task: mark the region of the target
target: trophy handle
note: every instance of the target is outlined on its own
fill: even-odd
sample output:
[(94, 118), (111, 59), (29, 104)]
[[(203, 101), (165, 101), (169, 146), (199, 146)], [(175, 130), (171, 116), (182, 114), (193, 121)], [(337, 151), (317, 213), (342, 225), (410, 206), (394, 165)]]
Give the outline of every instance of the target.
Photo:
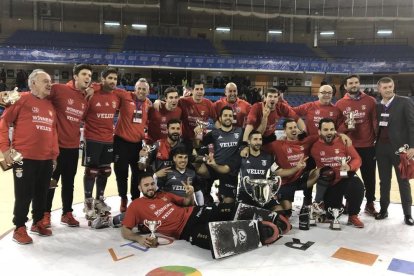
[(246, 186), (246, 182), (249, 182), (250, 181), (250, 177), (248, 176), (244, 176), (242, 179), (242, 184), (245, 191), (251, 198), (255, 198), (253, 196), (253, 194), (250, 194)]
[(276, 180), (278, 181), (276, 182), (278, 185), (276, 191), (273, 192), (274, 195), (276, 195), (281, 187), (282, 182), (282, 178), (280, 176), (276, 176), (275, 179)]
[(146, 218), (143, 223), (147, 228), (149, 228), (148, 224), (148, 220)]
[(331, 215), (332, 213), (332, 208), (330, 207), (329, 206), (328, 211)]
[(341, 215), (344, 211), (345, 209), (343, 207), (339, 209), (339, 215)]
[(157, 228), (161, 226), (161, 221), (159, 219), (157, 222)]

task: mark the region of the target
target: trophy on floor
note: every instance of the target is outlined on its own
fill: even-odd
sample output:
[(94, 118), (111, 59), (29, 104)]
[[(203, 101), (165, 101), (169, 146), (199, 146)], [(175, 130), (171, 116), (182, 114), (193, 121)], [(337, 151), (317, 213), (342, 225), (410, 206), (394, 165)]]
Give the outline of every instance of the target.
[[(337, 159), (336, 159), (341, 165), (341, 167), (347, 164), (351, 159), (350, 155), (345, 157), (337, 157)], [(342, 170), (341, 168), (340, 172), (340, 176), (341, 178), (345, 178), (348, 177), (348, 171)]]
[(155, 239), (156, 237), (155, 233), (158, 227), (159, 228), (161, 226), (161, 222), (160, 220), (156, 221), (144, 220), (144, 224), (150, 231), (151, 232), (150, 237), (151, 238)]
[(19, 100), (21, 96), (19, 92), (17, 87), (15, 87), (14, 90), (10, 91), (5, 91), (6, 93), (2, 96), (2, 100), (5, 105), (12, 105)]
[(354, 111), (349, 111), (351, 112), (347, 113), (347, 126), (348, 130), (354, 130), (355, 128), (355, 123), (356, 123), (355, 119), (355, 115)]
[(198, 140), (202, 140), (203, 138), (205, 129), (208, 127), (209, 123), (207, 122), (205, 122), (201, 120), (197, 119), (196, 122), (197, 125), (201, 131), (198, 134), (197, 132), (196, 139)]
[(281, 178), (282, 177), (278, 176), (274, 179), (252, 179), (251, 180), (249, 176), (245, 176), (241, 181), (244, 188), (246, 192), (254, 201), (263, 206), (269, 202), (277, 193), (281, 185)]
[(345, 208), (339, 208), (341, 209), (335, 208), (330, 208), (329, 206), (328, 211), (333, 217), (333, 221), (331, 221), (330, 225), (330, 229), (335, 230), (341, 230), (340, 221), (339, 223), (338, 217), (343, 213), (344, 209)]
[(406, 144), (405, 145), (399, 148), (395, 153), (397, 155), (401, 154), (402, 153), (406, 153), (409, 148), (409, 146), (410, 145)]

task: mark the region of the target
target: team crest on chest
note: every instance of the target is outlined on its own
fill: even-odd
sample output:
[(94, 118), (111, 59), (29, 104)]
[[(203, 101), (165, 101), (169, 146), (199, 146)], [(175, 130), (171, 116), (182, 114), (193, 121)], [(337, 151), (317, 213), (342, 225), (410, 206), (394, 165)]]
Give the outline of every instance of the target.
[(70, 98), (69, 98), (67, 102), (68, 102), (69, 105), (73, 105), (74, 104), (74, 100)]
[(362, 107), (362, 110), (366, 110), (366, 105), (362, 105), (361, 109)]
[(114, 108), (115, 110), (116, 106), (116, 102), (114, 101), (112, 101), (112, 108)]
[(234, 135), (235, 139), (239, 139), (239, 133), (234, 133)]
[(340, 150), (339, 152), (339, 149), (335, 149), (335, 154), (339, 154)]
[(261, 160), (262, 166), (266, 166), (267, 164), (267, 160)]
[(287, 147), (287, 152), (288, 154), (292, 153), (292, 149), (289, 147), (288, 149)]
[(330, 112), (329, 115), (331, 117), (333, 117), (333, 112)]
[(162, 197), (161, 199), (166, 202), (169, 200), (165, 197)]
[(39, 113), (39, 108), (35, 107), (32, 107), (32, 112), (35, 113)]
[(152, 211), (153, 210), (156, 208), (155, 204), (150, 204), (149, 207)]
[(203, 109), (201, 112), (201, 116), (204, 116), (205, 112)]
[(304, 150), (304, 146), (300, 145), (300, 147), (299, 147), (302, 152)]
[(315, 113), (317, 115), (321, 114), (320, 113), (320, 110), (316, 110)]
[(321, 151), (320, 154), (320, 156), (325, 156), (325, 152), (323, 151)]

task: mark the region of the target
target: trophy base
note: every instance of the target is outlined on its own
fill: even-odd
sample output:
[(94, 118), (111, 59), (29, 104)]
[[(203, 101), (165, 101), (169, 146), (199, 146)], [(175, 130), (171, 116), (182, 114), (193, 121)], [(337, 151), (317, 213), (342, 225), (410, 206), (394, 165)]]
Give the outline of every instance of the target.
[(348, 178), (348, 172), (346, 171), (340, 171), (340, 177), (343, 178)]
[(335, 231), (341, 230), (341, 228), (340, 224), (336, 223), (331, 223), (330, 226), (331, 231), (332, 230), (337, 230)]
[(316, 223), (316, 219), (310, 219), (309, 221), (309, 225), (312, 226), (316, 226), (317, 224)]

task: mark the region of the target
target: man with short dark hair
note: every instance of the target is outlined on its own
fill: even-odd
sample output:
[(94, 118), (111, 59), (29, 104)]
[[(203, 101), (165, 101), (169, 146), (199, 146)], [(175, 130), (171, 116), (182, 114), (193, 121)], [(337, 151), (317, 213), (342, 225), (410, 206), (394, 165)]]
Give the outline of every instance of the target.
[(408, 145), (407, 156), (408, 161), (414, 157), (414, 102), (408, 98), (396, 95), (394, 88), (394, 81), (388, 77), (383, 77), (378, 82), (378, 89), (382, 97), (381, 103), (377, 105), (377, 115), (379, 131), (378, 131), (376, 147), (376, 155), (380, 180), (380, 203), (381, 209), (375, 218), (381, 220), (387, 218), (388, 214), (387, 210), (390, 202), (390, 192), (392, 172), (392, 167), (394, 167), (398, 183), (403, 211), (405, 224), (413, 226), (414, 222), (411, 213), (412, 200), (410, 183), (408, 179), (402, 179), (398, 166), (400, 162), (400, 158), (394, 153), (398, 152), (399, 148)]
[[(352, 140), (353, 145), (362, 159), (361, 172), (362, 177), (366, 192), (365, 195), (367, 201), (365, 207), (365, 213), (374, 216), (377, 214), (374, 203), (375, 199), (376, 159), (375, 161), (375, 143), (376, 135), (375, 130), (377, 126), (376, 101), (371, 97), (360, 90), (360, 80), (358, 75), (350, 75), (344, 79), (345, 88), (347, 92), (344, 97), (338, 100), (336, 105), (347, 119), (345, 124), (346, 126), (351, 125), (351, 128), (346, 128), (345, 133), (347, 133)], [(354, 125), (353, 125), (349, 118), (353, 118)]]
[(314, 143), (311, 149), (311, 154), (315, 161), (318, 168), (331, 167), (335, 173), (335, 177), (332, 183), (323, 183), (324, 187), (320, 186), (322, 183), (318, 182), (317, 193), (319, 193), (321, 188), (327, 190), (323, 198), (325, 209), (332, 208), (336, 208), (340, 209), (342, 206), (342, 200), (345, 195), (349, 205), (348, 210), (349, 215), (348, 220), (348, 225), (352, 225), (357, 228), (363, 228), (364, 224), (358, 217), (364, 194), (364, 187), (362, 182), (355, 173), (361, 167), (361, 159), (353, 146), (346, 146), (336, 134), (335, 124), (333, 120), (328, 118), (322, 118), (319, 123), (319, 131), (320, 139)]

